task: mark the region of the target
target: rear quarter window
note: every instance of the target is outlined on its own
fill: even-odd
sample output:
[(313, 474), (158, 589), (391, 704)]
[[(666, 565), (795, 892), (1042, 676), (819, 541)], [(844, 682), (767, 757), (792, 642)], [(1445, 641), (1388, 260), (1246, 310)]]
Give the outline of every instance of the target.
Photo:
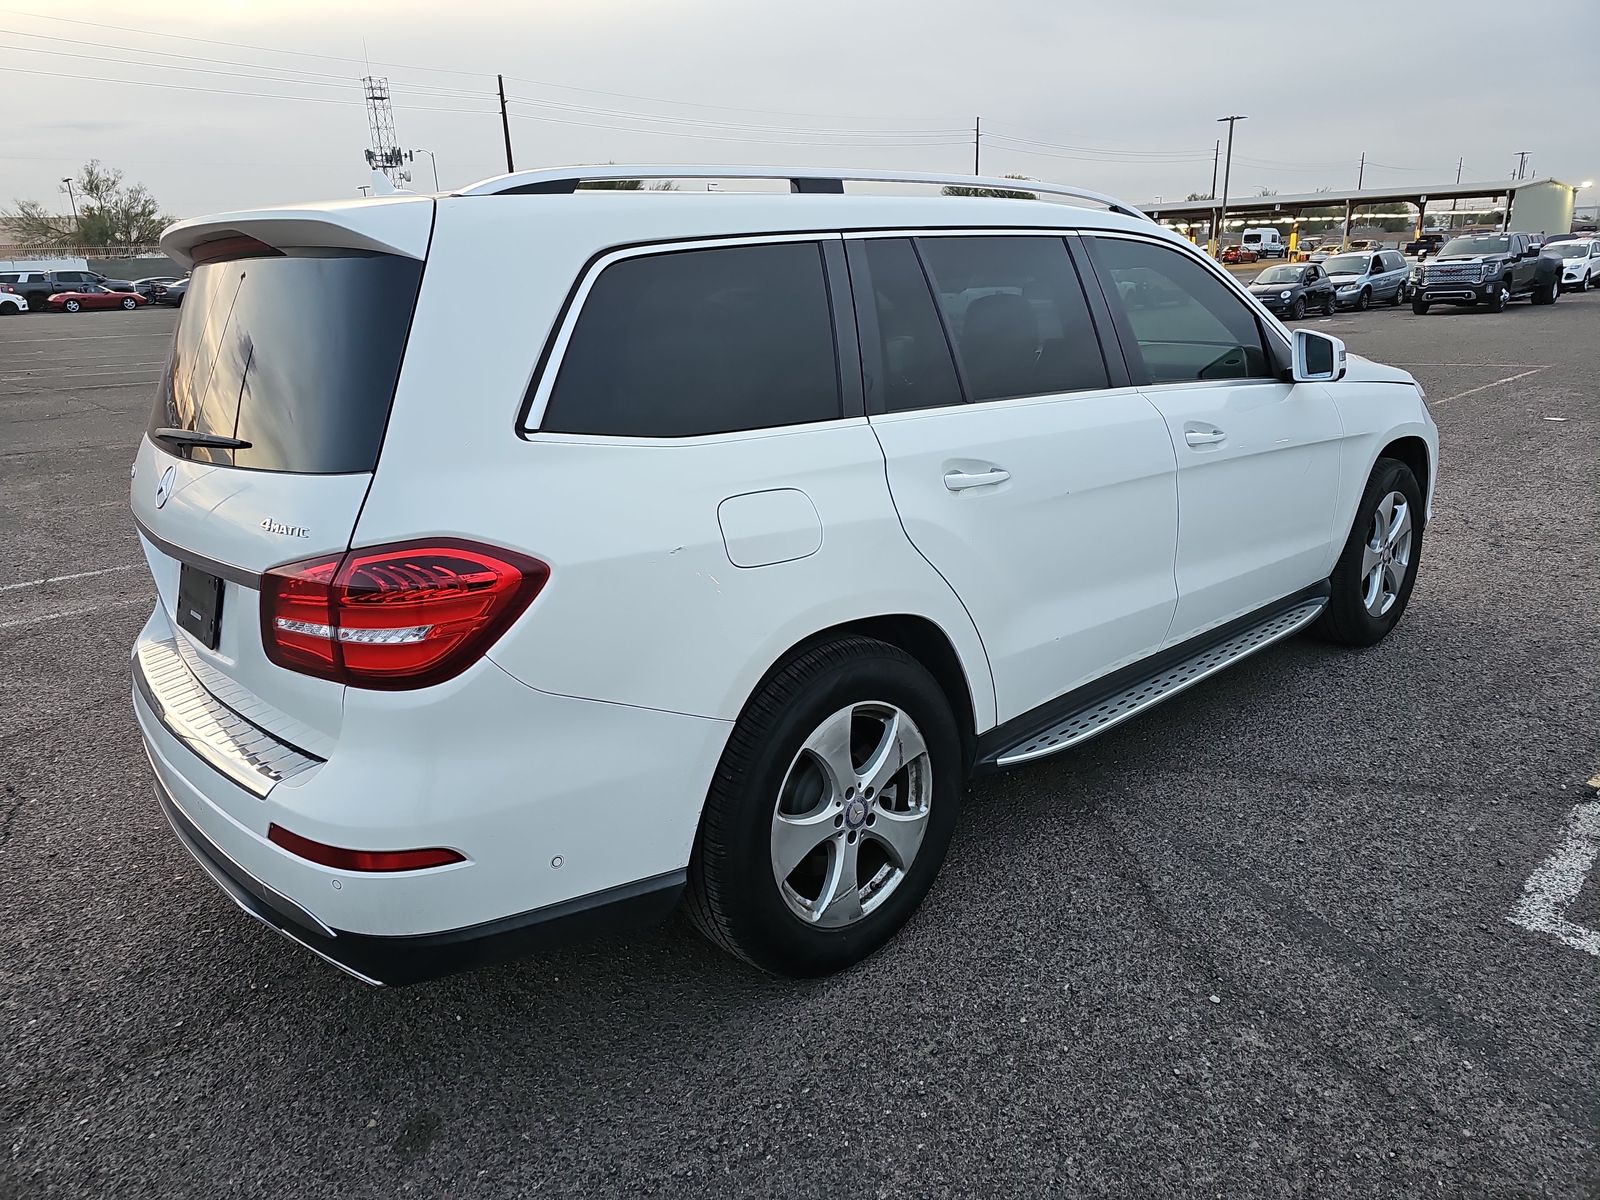
[(539, 428), (549, 432), (665, 438), (684, 437), (832, 420), (843, 414), (833, 323), (821, 247), (813, 241), (675, 251), (627, 258), (605, 267), (590, 289), (571, 334)]

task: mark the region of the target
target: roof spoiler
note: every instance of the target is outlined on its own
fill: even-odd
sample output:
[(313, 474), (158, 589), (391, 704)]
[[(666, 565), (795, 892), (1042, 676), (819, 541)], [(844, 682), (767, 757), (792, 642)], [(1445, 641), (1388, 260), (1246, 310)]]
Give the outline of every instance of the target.
[(434, 203), (430, 197), (398, 196), (390, 199), (340, 202), (234, 212), (179, 221), (163, 232), (160, 245), (165, 254), (184, 267), (193, 269), (197, 257), (204, 259), (203, 245), (229, 239), (248, 238), (280, 251), (314, 248), (344, 249), (397, 255), (425, 260), (431, 234)]

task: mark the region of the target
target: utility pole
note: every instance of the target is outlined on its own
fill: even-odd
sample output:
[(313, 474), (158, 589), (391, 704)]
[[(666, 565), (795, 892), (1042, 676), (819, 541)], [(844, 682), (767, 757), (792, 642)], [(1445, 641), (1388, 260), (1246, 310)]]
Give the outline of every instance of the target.
[(1221, 141), (1219, 137), (1214, 146), (1213, 176), (1208, 197), (1212, 202), (1211, 213), (1211, 227), (1208, 241), (1212, 243), (1209, 251), (1214, 255), (1216, 251), (1216, 240), (1217, 210), (1216, 206), (1218, 169), (1220, 163)]
[(515, 171), (503, 75), (497, 75), (500, 112), (502, 122), (507, 174)]
[(1531, 152), (1527, 151), (1518, 151), (1519, 163), (1516, 173), (1515, 178), (1519, 180), (1523, 179), (1527, 160)]
[(1218, 222), (1219, 226), (1217, 235), (1220, 241), (1223, 236), (1222, 229), (1225, 225), (1229, 185), (1231, 177), (1231, 155), (1235, 123), (1239, 120), (1248, 118), (1242, 115), (1232, 115), (1218, 119), (1218, 123), (1226, 122), (1229, 126), (1227, 138), (1227, 149), (1224, 167), (1223, 185)]
[[(1464, 163), (1464, 156), (1458, 159), (1458, 168), (1455, 182), (1459, 186), (1461, 179)], [(1451, 205), (1451, 213), (1457, 212), (1458, 198), (1452, 198)], [(1453, 216), (1450, 222), (1450, 228), (1454, 228)]]
[(1364, 173), (1365, 153), (1362, 151), (1358, 173), (1358, 182), (1357, 191), (1361, 190), (1364, 180)]
[(981, 116), (975, 118), (974, 133), (974, 176), (981, 176), (980, 161), (981, 135)]

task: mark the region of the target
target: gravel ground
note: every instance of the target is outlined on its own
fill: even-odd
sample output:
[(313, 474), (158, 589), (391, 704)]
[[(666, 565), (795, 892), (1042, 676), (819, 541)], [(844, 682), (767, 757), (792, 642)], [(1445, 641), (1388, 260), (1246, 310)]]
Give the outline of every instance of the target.
[[(1292, 639), (1084, 747), (972, 787), (949, 862), (926, 906), (891, 947), (843, 977), (801, 984), (765, 978), (715, 953), (677, 921), (653, 932), (399, 991), (366, 990), (246, 919), (191, 865), (154, 807), (128, 701), (127, 650), (152, 598), (125, 511), (127, 469), (174, 319), (170, 312), (27, 316), (0, 325), (0, 1196), (786, 1196), (1283, 1195), (1583, 1196), (1600, 1190), (1600, 959), (1505, 919), (1600, 766), (1596, 342), (1600, 342), (1600, 295), (1503, 313), (1376, 311), (1309, 322), (1422, 379), (1443, 433), (1442, 475), (1412, 608), (1385, 645), (1357, 653)], [(1600, 882), (1590, 881), (1570, 912), (1600, 926)]]

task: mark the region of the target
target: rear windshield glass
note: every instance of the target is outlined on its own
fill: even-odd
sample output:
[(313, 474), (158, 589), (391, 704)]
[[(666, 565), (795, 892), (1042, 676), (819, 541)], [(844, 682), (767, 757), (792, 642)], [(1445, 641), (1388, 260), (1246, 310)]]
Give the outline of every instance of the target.
[(173, 428), (249, 442), (247, 447), (182, 446), (182, 452), (196, 460), (264, 470), (312, 474), (360, 473), (375, 468), (420, 282), (423, 263), (393, 255), (255, 257), (202, 265), (193, 270), (168, 366), (160, 384), (149, 432)]

